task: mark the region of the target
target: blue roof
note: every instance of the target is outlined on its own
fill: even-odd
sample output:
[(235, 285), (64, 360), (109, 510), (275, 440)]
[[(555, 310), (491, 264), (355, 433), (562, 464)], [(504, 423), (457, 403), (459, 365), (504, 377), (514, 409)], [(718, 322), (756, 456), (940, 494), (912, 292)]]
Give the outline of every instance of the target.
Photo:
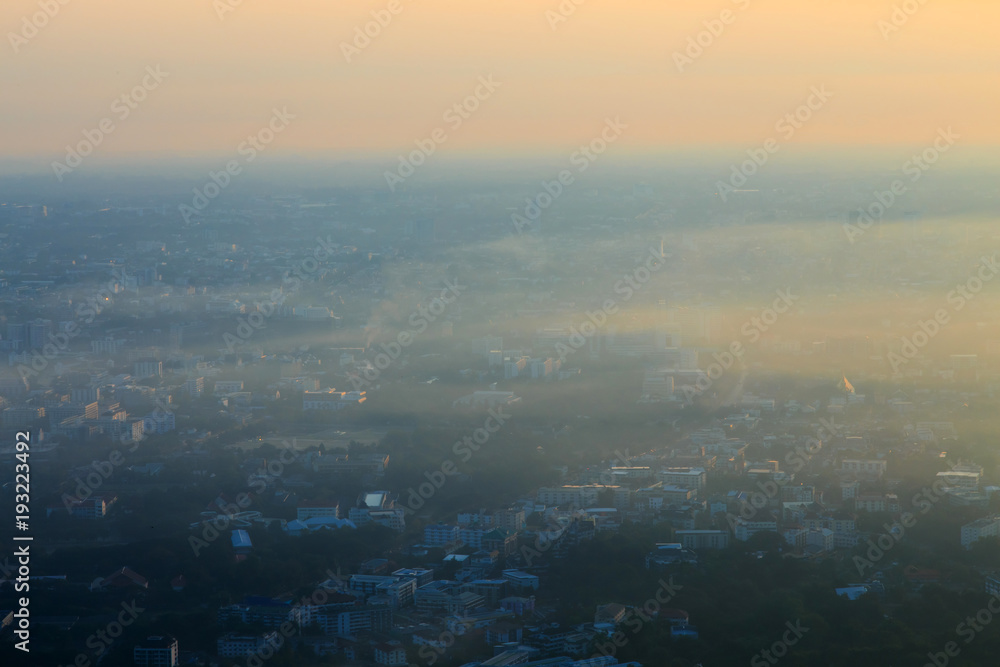
[(245, 530), (234, 530), (231, 534), (232, 547), (237, 548), (251, 548), (252, 544), (248, 534)]

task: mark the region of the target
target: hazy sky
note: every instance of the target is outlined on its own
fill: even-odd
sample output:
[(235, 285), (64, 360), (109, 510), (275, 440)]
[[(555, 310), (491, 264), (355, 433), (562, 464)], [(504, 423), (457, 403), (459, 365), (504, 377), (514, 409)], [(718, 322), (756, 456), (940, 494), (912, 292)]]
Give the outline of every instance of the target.
[[(240, 0), (69, 0), (37, 35), (14, 48), (10, 35), (22, 33), (24, 17), (39, 11), (39, 0), (3, 0), (0, 14), (4, 42), (0, 47), (0, 142), (3, 157), (62, 158), (65, 145), (81, 140), (83, 130), (111, 117), (116, 127), (98, 149), (102, 157), (139, 153), (232, 155), (246, 135), (265, 126), (275, 106), (298, 116), (267, 150), (277, 154), (398, 154), (439, 126), (449, 134), (441, 153), (560, 153), (595, 138), (609, 115), (629, 124), (616, 149), (624, 154), (706, 146), (758, 147), (771, 136), (784, 145), (812, 146), (930, 145), (939, 127), (953, 126), (965, 147), (1000, 144), (997, 116), (1000, 66), (1000, 2), (985, 0), (907, 0), (920, 8), (886, 39), (877, 22), (891, 20), (895, 0), (585, 0), (574, 13), (553, 28), (545, 12), (559, 10), (561, 0), (399, 0), (402, 11), (348, 64), (340, 46), (390, 0), (245, 0), (220, 19), (217, 7)], [(443, 119), (444, 111), (475, 91), (478, 77), (492, 75), (501, 85), (461, 127), (451, 128)], [(776, 121), (806, 101), (812, 86), (824, 86), (834, 95), (787, 141), (775, 129)], [(123, 121), (111, 109), (115, 99), (141, 83), (146, 67), (158, 65), (170, 75)], [(681, 73), (673, 56), (726, 9), (731, 21)]]

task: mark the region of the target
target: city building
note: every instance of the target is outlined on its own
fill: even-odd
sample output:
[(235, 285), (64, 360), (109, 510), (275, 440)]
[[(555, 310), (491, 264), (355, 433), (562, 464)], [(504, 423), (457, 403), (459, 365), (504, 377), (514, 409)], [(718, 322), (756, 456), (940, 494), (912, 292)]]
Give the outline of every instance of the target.
[(136, 667), (177, 667), (179, 660), (178, 642), (175, 638), (168, 636), (150, 636), (142, 643), (134, 647), (133, 658)]
[(275, 631), (252, 635), (233, 633), (228, 633), (217, 639), (217, 654), (224, 658), (245, 658), (262, 653), (269, 647), (272, 651), (277, 642), (277, 635)]
[(970, 549), (975, 542), (985, 538), (1000, 536), (1000, 516), (992, 516), (990, 517), (982, 518), (962, 526), (961, 531), (961, 544), (965, 549)]
[(674, 533), (680, 541), (684, 549), (688, 549), (694, 551), (708, 549), (723, 549), (729, 546), (729, 541), (730, 535), (728, 531), (722, 530), (679, 530)]

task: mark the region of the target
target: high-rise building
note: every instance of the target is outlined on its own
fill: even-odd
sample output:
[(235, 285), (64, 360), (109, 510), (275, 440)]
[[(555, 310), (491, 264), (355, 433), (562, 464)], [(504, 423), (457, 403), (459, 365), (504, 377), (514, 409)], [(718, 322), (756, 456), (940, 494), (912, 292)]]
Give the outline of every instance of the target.
[(30, 349), (41, 349), (49, 342), (53, 332), (52, 320), (47, 320), (37, 319), (28, 324), (28, 345)]

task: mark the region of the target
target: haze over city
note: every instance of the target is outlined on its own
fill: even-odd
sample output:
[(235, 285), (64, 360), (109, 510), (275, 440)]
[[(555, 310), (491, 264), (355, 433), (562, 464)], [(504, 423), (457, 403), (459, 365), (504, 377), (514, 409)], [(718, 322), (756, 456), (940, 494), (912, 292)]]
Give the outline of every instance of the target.
[(43, 666), (619, 667), (989, 665), (1000, 647), (1000, 420), (1000, 253), (997, 5), (980, 0), (619, 0), (455, 0), (253, 1), (7, 0), (0, 20), (0, 380), (0, 664)]

